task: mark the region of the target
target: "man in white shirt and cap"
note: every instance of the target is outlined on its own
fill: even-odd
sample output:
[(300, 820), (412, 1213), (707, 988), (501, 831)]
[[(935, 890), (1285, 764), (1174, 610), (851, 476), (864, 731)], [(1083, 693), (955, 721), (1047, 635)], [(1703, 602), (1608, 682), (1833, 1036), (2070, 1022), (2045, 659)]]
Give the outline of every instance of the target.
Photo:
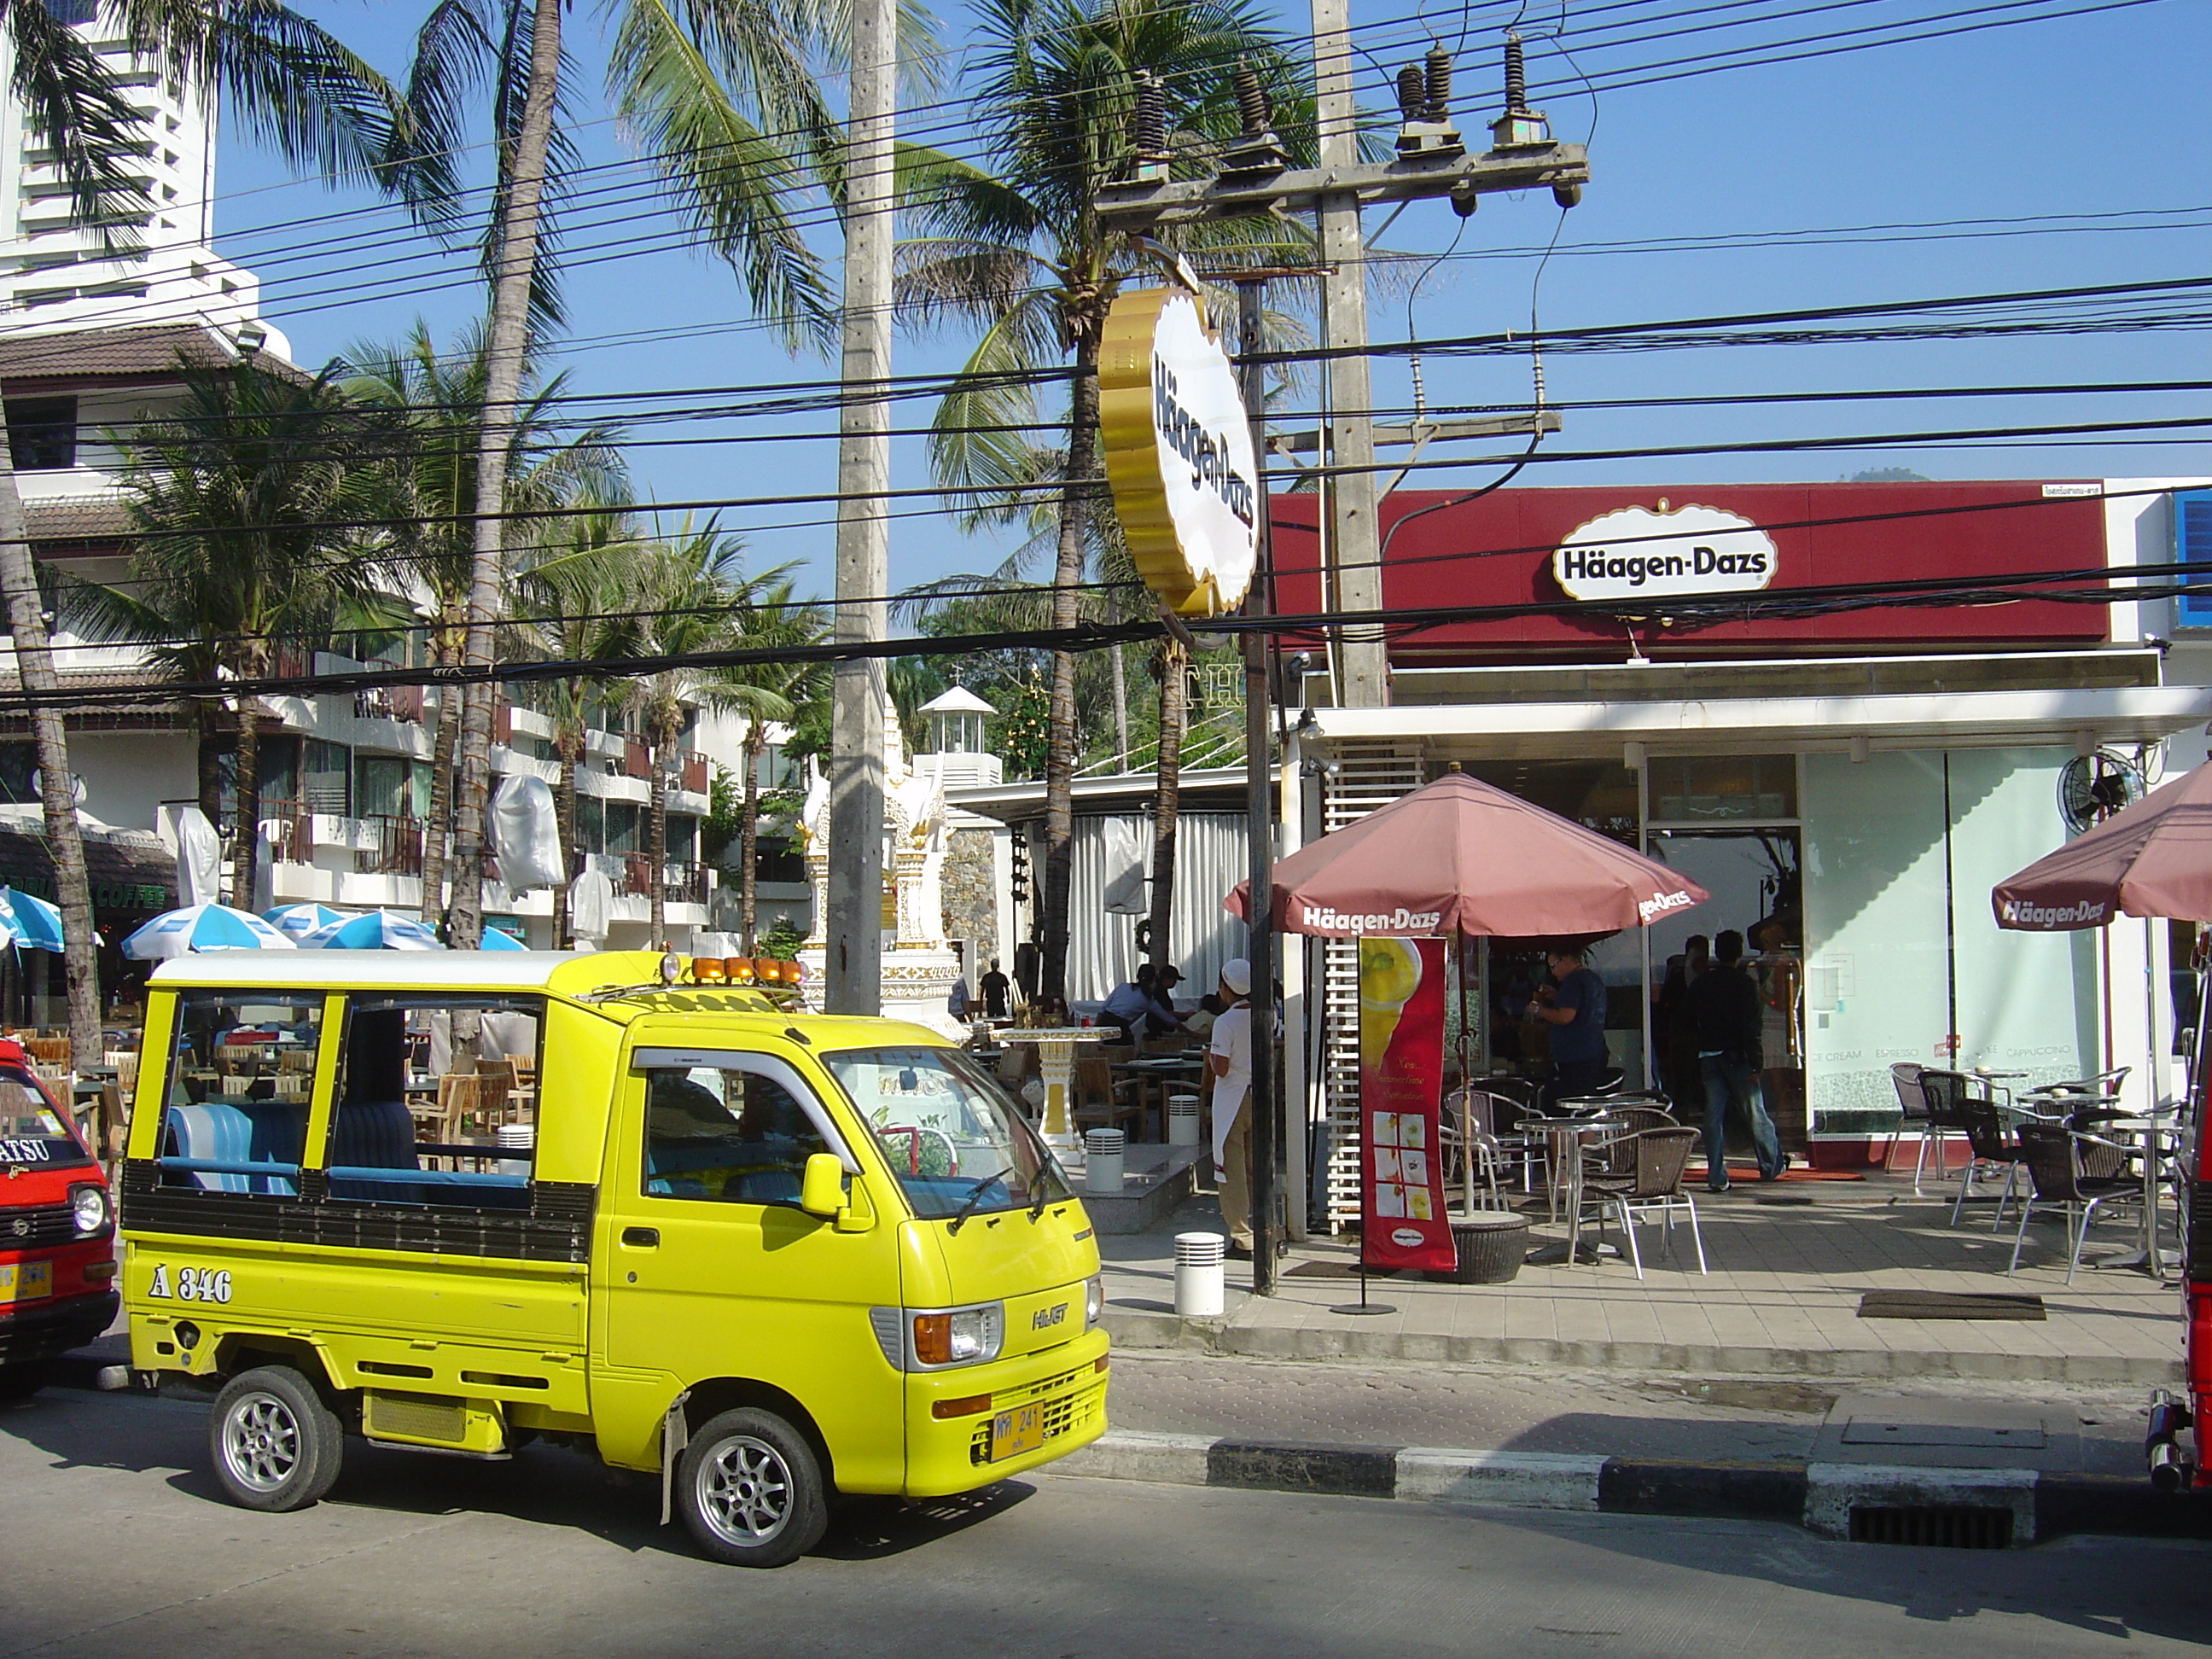
[(1226, 961), (1220, 971), (1219, 998), (1228, 1006), (1214, 1021), (1209, 1039), (1207, 1062), (1212, 1090), (1212, 1115), (1214, 1163), (1223, 1218), (1230, 1234), (1229, 1255), (1236, 1259), (1250, 1260), (1254, 1245), (1250, 1213), (1249, 1113), (1245, 1110), (1251, 1084), (1251, 967), (1245, 958)]

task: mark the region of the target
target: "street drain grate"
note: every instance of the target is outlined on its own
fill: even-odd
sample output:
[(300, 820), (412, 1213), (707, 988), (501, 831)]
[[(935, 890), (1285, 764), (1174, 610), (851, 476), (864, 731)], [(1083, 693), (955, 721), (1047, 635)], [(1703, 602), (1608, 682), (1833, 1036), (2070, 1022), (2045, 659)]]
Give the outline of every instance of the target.
[(2040, 1322), (2048, 1319), (2042, 1298), (2038, 1294), (1972, 1293), (1909, 1291), (1875, 1291), (1863, 1293), (1856, 1316), (1863, 1319), (1889, 1319)]
[(2001, 1550), (2011, 1547), (2014, 1516), (2009, 1509), (1972, 1506), (1919, 1506), (1900, 1507), (1855, 1506), (1850, 1513), (1850, 1540), (1856, 1542), (1928, 1547)]

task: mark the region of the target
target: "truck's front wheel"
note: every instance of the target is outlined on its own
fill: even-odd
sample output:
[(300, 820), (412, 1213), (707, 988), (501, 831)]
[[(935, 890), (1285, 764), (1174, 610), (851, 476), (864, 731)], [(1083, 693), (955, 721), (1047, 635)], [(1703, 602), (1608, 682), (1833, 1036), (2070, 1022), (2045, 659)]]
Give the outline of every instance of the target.
[(705, 1554), (726, 1564), (765, 1567), (781, 1566), (803, 1554), (818, 1541), (828, 1523), (828, 1494), (818, 1457), (805, 1437), (781, 1418), (759, 1408), (740, 1408), (719, 1414), (700, 1428), (690, 1441), (678, 1466), (676, 1492), (687, 1526)]
[(343, 1450), (342, 1425), (307, 1378), (287, 1366), (255, 1367), (232, 1378), (218, 1395), (210, 1419), (210, 1448), (216, 1474), (230, 1500), (246, 1509), (283, 1513), (312, 1505), (328, 1492), (339, 1473)]

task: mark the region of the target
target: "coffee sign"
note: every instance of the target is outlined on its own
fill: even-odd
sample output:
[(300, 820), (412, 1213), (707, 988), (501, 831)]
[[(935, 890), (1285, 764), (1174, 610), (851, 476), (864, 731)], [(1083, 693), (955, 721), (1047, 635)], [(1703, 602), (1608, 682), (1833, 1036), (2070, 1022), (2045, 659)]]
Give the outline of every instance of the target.
[(1261, 504), (1255, 451), (1234, 363), (1206, 320), (1200, 297), (1179, 285), (1124, 292), (1109, 312), (1100, 363), (1101, 416), (1109, 481), (1125, 542), (1147, 587), (1170, 610), (1191, 617), (1219, 615), (1241, 603), (1255, 568)]
[(1749, 520), (1725, 510), (1694, 504), (1670, 510), (1662, 498), (1656, 511), (1638, 507), (1608, 512), (1578, 526), (1550, 556), (1553, 577), (1571, 599), (1587, 601), (1637, 600), (1755, 592), (1769, 586), (1778, 559), (1773, 540)]

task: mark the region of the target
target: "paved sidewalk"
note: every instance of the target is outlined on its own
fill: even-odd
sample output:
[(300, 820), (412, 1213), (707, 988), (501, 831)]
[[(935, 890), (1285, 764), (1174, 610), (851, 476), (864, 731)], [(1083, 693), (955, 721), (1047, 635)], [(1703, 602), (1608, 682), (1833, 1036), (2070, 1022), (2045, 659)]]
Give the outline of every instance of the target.
[[(2034, 1222), (2019, 1274), (2005, 1276), (2012, 1226), (1993, 1236), (1987, 1204), (1949, 1228), (1948, 1203), (1912, 1198), (1910, 1182), (1878, 1178), (1861, 1182), (1794, 1182), (1698, 1199), (1711, 1273), (1698, 1275), (1679, 1226), (1673, 1256), (1658, 1261), (1652, 1229), (1644, 1231), (1646, 1279), (1638, 1282), (1625, 1259), (1590, 1266), (1526, 1267), (1510, 1285), (1468, 1287), (1401, 1276), (1370, 1281), (1369, 1297), (1396, 1311), (1367, 1318), (1335, 1311), (1359, 1298), (1351, 1244), (1319, 1237), (1292, 1249), (1273, 1299), (1248, 1297), (1249, 1267), (1231, 1264), (1229, 1306), (1219, 1322), (1179, 1321), (1173, 1313), (1173, 1234), (1220, 1227), (1212, 1200), (1194, 1199), (1160, 1231), (1099, 1240), (1107, 1261), (1108, 1324), (1118, 1345), (1288, 1358), (1356, 1358), (1636, 1370), (1703, 1375), (1798, 1375), (1877, 1379), (1960, 1378), (2149, 1388), (2179, 1380), (2178, 1292), (2139, 1271), (2083, 1269), (2065, 1285), (2061, 1225)], [(1858, 1317), (1861, 1296), (1872, 1290), (2039, 1296), (2045, 1320), (1880, 1320)], [(2100, 1226), (2086, 1253), (2092, 1260), (2134, 1247), (2132, 1228)], [(1334, 1276), (1313, 1278), (1314, 1264), (1334, 1264)], [(1535, 1239), (1560, 1236), (1537, 1220)]]

